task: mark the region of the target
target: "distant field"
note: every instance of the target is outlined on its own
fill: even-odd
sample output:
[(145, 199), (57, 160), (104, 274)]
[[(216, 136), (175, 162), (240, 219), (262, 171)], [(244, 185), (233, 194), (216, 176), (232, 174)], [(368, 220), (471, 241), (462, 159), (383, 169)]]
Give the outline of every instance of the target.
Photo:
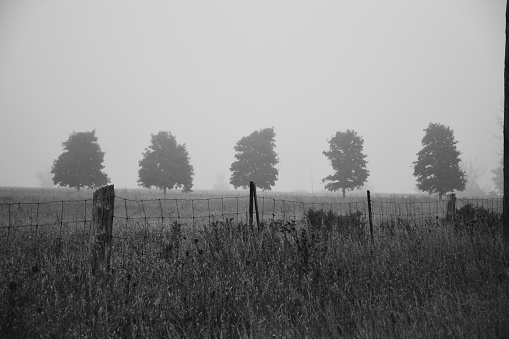
[[(56, 200), (79, 200), (92, 198), (93, 190), (87, 189), (81, 189), (79, 192), (74, 189), (66, 188), (32, 188), (10, 187), (0, 187), (0, 202), (40, 202)], [(320, 202), (339, 202), (344, 201), (341, 196), (341, 192), (323, 192), (309, 193), (300, 191), (298, 192), (279, 192), (269, 191), (263, 192), (260, 190), (257, 191), (258, 196), (274, 197), (278, 199), (297, 200), (302, 200)], [(197, 190), (190, 193), (183, 193), (178, 190), (171, 190), (167, 191), (166, 198), (172, 199), (203, 198), (234, 196), (249, 196), (249, 190), (242, 190), (237, 190), (216, 191), (212, 190)], [(162, 191), (156, 189), (128, 188), (115, 187), (116, 195), (130, 199), (138, 200), (161, 199), (165, 197)], [(397, 199), (405, 200), (409, 199), (424, 200), (434, 199), (427, 194), (378, 194), (372, 192), (372, 198)], [(367, 198), (365, 192), (356, 191), (347, 194), (346, 200), (362, 200)]]
[[(356, 197), (344, 200), (335, 196), (259, 193), (259, 199), (265, 203), (264, 226), (251, 230), (246, 223), (247, 192), (198, 192), (187, 194), (171, 192), (166, 197), (159, 191), (117, 189), (111, 273), (93, 278), (90, 271), (90, 230), (92, 191), (21, 189), (0, 188), (0, 337), (56, 337), (257, 338), (395, 338), (506, 338), (509, 331), (509, 280), (504, 270), (499, 200), (463, 200), (458, 203), (458, 216), (454, 222), (447, 222), (441, 216), (448, 201), (412, 197), (373, 197), (375, 228), (373, 243), (370, 238), (365, 199)], [(188, 220), (190, 208), (196, 217)], [(229, 212), (216, 213), (227, 206)]]

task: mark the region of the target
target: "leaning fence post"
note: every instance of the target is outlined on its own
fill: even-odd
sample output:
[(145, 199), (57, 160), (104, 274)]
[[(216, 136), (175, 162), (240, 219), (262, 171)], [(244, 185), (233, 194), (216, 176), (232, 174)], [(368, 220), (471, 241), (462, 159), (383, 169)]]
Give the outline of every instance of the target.
[(367, 194), (368, 212), (368, 216), (370, 229), (370, 233), (372, 241), (373, 243), (374, 241), (373, 230), (372, 211), (371, 200), (370, 196), (370, 192), (371, 191), (367, 190)]
[(110, 268), (111, 251), (112, 241), (112, 231), (114, 211), (114, 200), (115, 198), (114, 185), (109, 185), (96, 190), (93, 194), (92, 225), (93, 234), (92, 235), (91, 258), (91, 264), (92, 274), (95, 275), (100, 271), (107, 273)]
[(249, 223), (251, 231), (253, 230), (253, 212), (254, 194), (254, 182), (252, 181), (250, 181), (250, 189), (249, 208)]
[(452, 193), (448, 195), (449, 199), (447, 205), (446, 220), (449, 222), (453, 222), (455, 218), (456, 210), (456, 195), (453, 193)]
[(256, 190), (256, 186), (254, 182), (252, 182), (253, 188), (253, 197), (255, 210), (256, 220), (258, 230), (260, 230), (260, 224), (259, 213), (257, 197)]

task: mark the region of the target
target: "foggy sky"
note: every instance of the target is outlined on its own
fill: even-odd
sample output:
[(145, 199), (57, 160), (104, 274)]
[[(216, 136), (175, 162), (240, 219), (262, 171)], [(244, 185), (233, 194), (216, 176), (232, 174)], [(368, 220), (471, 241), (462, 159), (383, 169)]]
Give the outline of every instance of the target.
[(223, 172), (229, 178), (235, 143), (244, 136), (262, 128), (275, 127), (276, 151), (279, 155), (279, 178), (273, 191), (322, 190), (321, 179), (332, 173), (332, 168), (322, 153), (328, 146), (327, 141), (338, 131), (354, 130), (364, 138), (364, 151), (370, 172), (367, 185), (373, 192), (413, 193), (416, 182), (412, 172), (428, 122), (442, 123), (453, 128), (463, 160), (476, 161), (488, 170), (483, 182), (491, 184), (491, 170), (498, 166), (503, 142), (495, 137), (503, 133), (496, 119), (503, 115), (503, 77), (505, 33), (505, 0), (437, 0), (225, 1), (134, 1), (0, 0), (0, 186), (39, 186), (35, 172), (50, 165), (62, 152), (61, 144), (72, 132), (95, 131), (105, 156), (105, 171), (117, 187), (137, 187), (138, 163), (153, 134), (163, 130), (170, 131), (180, 143), (185, 143), (195, 170), (194, 189), (212, 189), (217, 173)]

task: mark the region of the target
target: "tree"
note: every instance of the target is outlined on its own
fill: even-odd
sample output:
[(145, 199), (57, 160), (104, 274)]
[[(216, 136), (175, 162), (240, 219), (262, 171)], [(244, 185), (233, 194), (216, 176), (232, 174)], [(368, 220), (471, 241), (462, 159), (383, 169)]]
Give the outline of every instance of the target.
[(53, 181), (55, 185), (73, 187), (79, 191), (81, 187), (86, 187), (91, 188), (103, 186), (111, 182), (106, 174), (102, 172), (104, 157), (104, 153), (97, 142), (98, 140), (95, 134), (95, 130), (88, 132), (74, 132), (69, 136), (68, 140), (62, 143), (64, 151), (53, 163), (51, 173), (54, 174)]
[(495, 176), (491, 178), (494, 184), (494, 189), (499, 195), (503, 195), (504, 189), (504, 181), (503, 156), (500, 162), (501, 165), (499, 166), (495, 169), (491, 171), (494, 175)]
[[(503, 146), (499, 155), (501, 156), (500, 162), (498, 167), (491, 171), (494, 176), (492, 179), (494, 186), (494, 191), (499, 195), (504, 195), (504, 159)], [(498, 124), (502, 132), (502, 136), (496, 136), (497, 139), (502, 140), (502, 144), (504, 141), (504, 118), (497, 115)]]
[(418, 159), (414, 163), (414, 175), (417, 179), (417, 188), (430, 194), (438, 194), (441, 201), (443, 195), (454, 190), (464, 191), (466, 182), (466, 174), (459, 166), (461, 153), (456, 148), (457, 141), (455, 140), (453, 130), (447, 126), (437, 123), (430, 123), (427, 129), (423, 129), (426, 133), (422, 140), (423, 149), (417, 153)]
[(55, 187), (53, 180), (53, 176), (51, 170), (52, 170), (51, 166), (48, 166), (44, 165), (46, 166), (41, 166), (41, 168), (37, 171), (36, 172), (36, 176), (39, 181), (40, 187), (43, 188), (51, 188)]
[(230, 189), (230, 185), (226, 176), (226, 174), (224, 170), (215, 174), (215, 182), (213, 186), (213, 190), (220, 191), (225, 191)]
[(275, 146), (275, 136), (274, 127), (259, 130), (254, 132), (248, 136), (239, 140), (234, 148), (236, 152), (235, 157), (236, 161), (233, 162), (230, 168), (231, 173), (230, 183), (236, 188), (241, 187), (245, 188), (249, 187), (250, 181), (254, 181), (256, 185), (264, 191), (271, 189), (278, 177), (278, 170), (274, 167), (279, 161), (277, 154), (274, 150)]
[(352, 130), (348, 130), (345, 132), (337, 132), (329, 141), (329, 151), (322, 152), (330, 161), (335, 173), (322, 179), (322, 183), (328, 182), (325, 186), (326, 190), (333, 191), (342, 190), (343, 199), (345, 196), (345, 191), (360, 188), (368, 178), (369, 172), (366, 168), (367, 161), (365, 160), (366, 156), (363, 152), (363, 145), (364, 141), (362, 137), (358, 136), (356, 132)]
[(140, 186), (148, 188), (154, 186), (164, 191), (165, 195), (167, 189), (179, 188), (183, 188), (183, 192), (192, 192), (194, 170), (189, 161), (189, 157), (185, 144), (181, 145), (177, 143), (176, 138), (169, 132), (162, 131), (155, 135), (151, 134), (151, 145), (148, 146), (143, 154), (143, 158), (139, 163), (140, 168), (138, 173), (139, 177), (138, 182)]
[(477, 161), (468, 160), (459, 162), (460, 169), (464, 171), (466, 176), (466, 181), (465, 188), (462, 193), (462, 196), (475, 197), (479, 197), (486, 196), (486, 192), (482, 189), (479, 183), (480, 179), (487, 171), (485, 167), (481, 165), (479, 165)]

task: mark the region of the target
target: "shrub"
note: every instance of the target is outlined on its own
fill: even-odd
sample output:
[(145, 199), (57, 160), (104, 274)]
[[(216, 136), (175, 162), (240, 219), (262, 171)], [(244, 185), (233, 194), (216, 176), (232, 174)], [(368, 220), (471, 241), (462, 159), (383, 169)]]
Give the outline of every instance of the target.
[(354, 236), (359, 239), (365, 238), (365, 227), (367, 223), (365, 215), (361, 211), (351, 212), (343, 215), (332, 211), (317, 210), (309, 209), (306, 213), (305, 217), (310, 228), (315, 231), (320, 230), (329, 232), (334, 231), (344, 235)]
[(463, 230), (471, 233), (476, 232), (486, 232), (492, 234), (500, 230), (502, 226), (502, 218), (501, 214), (492, 211), (482, 206), (475, 206), (471, 204), (466, 204), (456, 211), (455, 224), (456, 230)]

